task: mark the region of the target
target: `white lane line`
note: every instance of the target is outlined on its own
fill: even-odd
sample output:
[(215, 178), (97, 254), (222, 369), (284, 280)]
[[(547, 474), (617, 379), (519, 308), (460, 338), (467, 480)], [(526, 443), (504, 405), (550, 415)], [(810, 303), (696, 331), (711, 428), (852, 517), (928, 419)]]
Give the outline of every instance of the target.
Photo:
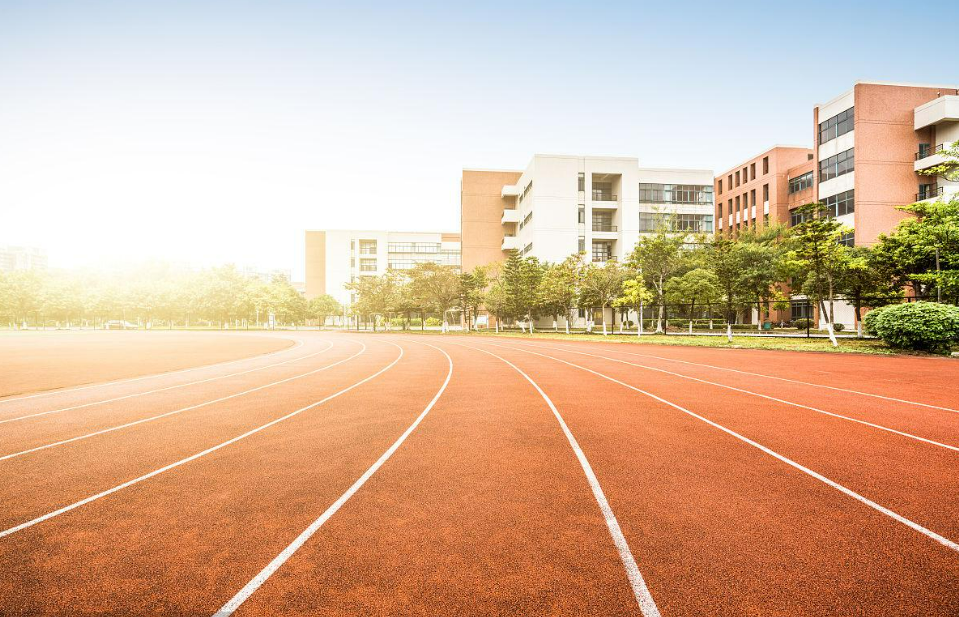
[(420, 343), (438, 350), (447, 358), (449, 367), (446, 379), (439, 390), (423, 411), (405, 431), (380, 457), (373, 465), (369, 468), (325, 511), (238, 592), (215, 613), (215, 617), (223, 617), (231, 615), (254, 593), (302, 546), (360, 489), (393, 454), (416, 428), (434, 406), (446, 389), (453, 373), (453, 363), (451, 357), (443, 350), (427, 343)]
[(17, 417), (0, 420), (0, 424), (4, 424), (57, 413), (85, 408), (167, 391), (171, 390), (238, 376), (275, 367), (310, 358), (325, 352), (331, 347), (331, 342), (328, 347), (318, 352), (272, 364), (254, 368), (243, 371), (165, 387), (121, 396), (62, 408), (29, 414)]
[[(326, 370), (355, 358), (362, 352), (362, 350), (347, 358), (319, 368), (297, 375), (223, 397), (130, 422), (55, 442), (0, 456), (0, 462), (35, 452), (71, 443), (134, 426), (225, 401), (294, 380), (309, 376)], [(328, 347), (321, 351), (288, 362), (305, 359), (324, 353), (333, 347), (331, 342)]]
[(0, 405), (8, 403), (48, 396), (70, 393), (78, 391), (129, 383), (149, 379), (158, 378), (217, 367), (264, 358), (293, 351), (303, 346), (304, 342), (300, 339), (292, 339), (284, 337), (264, 336), (264, 338), (277, 338), (281, 340), (292, 340), (296, 342), (294, 346), (263, 354), (258, 354), (248, 357), (205, 365), (146, 375), (130, 378), (98, 383), (75, 387), (60, 389), (12, 398), (6, 398), (0, 399)]
[(726, 371), (752, 376), (826, 389), (854, 394), (928, 408), (959, 413), (959, 409), (952, 408), (892, 397), (878, 394), (804, 381), (720, 366), (652, 355), (618, 350), (603, 350), (612, 353), (617, 353), (680, 363)]
[(403, 356), (403, 349), (394, 344), (400, 350), (400, 354), (389, 364), (372, 375), (361, 380), (348, 387), (309, 405), (296, 410), (217, 445), (106, 490), (0, 532), (0, 538), (8, 536), (117, 492), (212, 453), (262, 431), (266, 429), (335, 398), (365, 383), (382, 374), (394, 366)]
[(635, 598), (644, 617), (659, 617), (660, 613), (632, 554), (625, 537), (597, 478), (585, 454), (552, 401), (535, 381), (513, 363), (500, 356), (482, 348), (456, 343), (451, 343), (470, 349), (483, 352), (500, 360), (514, 369), (532, 385), (548, 405), (562, 429), (582, 468), (594, 497), (598, 504), (607, 527), (624, 567)]
[[(680, 411), (726, 433), (747, 444), (814, 478), (873, 509), (920, 533), (953, 551), (959, 553), (959, 544), (924, 527), (840, 484), (734, 431), (678, 405), (634, 386), (588, 368), (549, 355), (517, 348), (516, 351), (541, 356), (586, 371), (635, 391)], [(492, 344), (498, 347), (503, 345)]]
[[(575, 351), (565, 347), (553, 347), (537, 344), (519, 343), (530, 347), (550, 349), (570, 353), (600, 358), (610, 361), (637, 367), (735, 391), (822, 414), (860, 424), (954, 451), (959, 453), (959, 447), (950, 445), (874, 423), (790, 401), (732, 386), (637, 363), (585, 352)], [(521, 350), (517, 348), (510, 349)]]

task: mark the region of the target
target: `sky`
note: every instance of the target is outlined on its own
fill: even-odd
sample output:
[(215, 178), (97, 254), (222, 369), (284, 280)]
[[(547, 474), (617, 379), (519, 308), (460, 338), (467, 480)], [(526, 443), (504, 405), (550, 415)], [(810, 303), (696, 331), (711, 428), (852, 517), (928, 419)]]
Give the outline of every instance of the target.
[(858, 80), (951, 84), (959, 81), (955, 62), (935, 63), (928, 36), (934, 16), (954, 14), (953, 3), (928, 0), (918, 12), (909, 2), (808, 2), (781, 8), (775, 3), (654, 2), (472, 2), (466, 3), (177, 1), (54, 2), (0, 0), (0, 244), (39, 246), (48, 251), (52, 267), (108, 266), (155, 258), (200, 266), (225, 263), (292, 270), (295, 281), (303, 277), (303, 231), (309, 229), (459, 230), (459, 183), (462, 168), (524, 169), (534, 153), (635, 156), (642, 166), (723, 170), (775, 144), (812, 145), (812, 106), (836, 97)]

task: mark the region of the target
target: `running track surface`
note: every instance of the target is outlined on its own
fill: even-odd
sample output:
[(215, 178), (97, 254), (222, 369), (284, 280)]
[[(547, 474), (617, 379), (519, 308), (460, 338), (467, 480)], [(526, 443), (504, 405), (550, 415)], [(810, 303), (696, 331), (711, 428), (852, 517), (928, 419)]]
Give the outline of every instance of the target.
[[(18, 362), (33, 361), (33, 391), (0, 399), (0, 615), (784, 615), (958, 615), (959, 607), (959, 363), (946, 359), (788, 353), (480, 337), (289, 332), (249, 339), (262, 347), (224, 350), (226, 336), (206, 335), (208, 349), (189, 338), (195, 369), (131, 375), (123, 361), (143, 339), (102, 346), (102, 385), (71, 387), (42, 378), (57, 374), (61, 361), (48, 334), (32, 355), (18, 351)], [(3, 339), (0, 354), (5, 362), (12, 352)]]

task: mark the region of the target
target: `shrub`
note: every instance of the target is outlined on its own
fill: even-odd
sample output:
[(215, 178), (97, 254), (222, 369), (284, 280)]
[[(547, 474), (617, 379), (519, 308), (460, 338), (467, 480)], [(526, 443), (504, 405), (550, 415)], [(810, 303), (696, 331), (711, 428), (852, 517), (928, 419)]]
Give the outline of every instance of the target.
[(426, 326), (439, 326), (443, 323), (442, 322), (439, 318), (433, 317), (428, 317), (426, 320)]
[(793, 319), (792, 326), (798, 329), (803, 330), (814, 327), (813, 320), (806, 318)]
[(868, 312), (864, 320), (864, 326), (867, 331), (877, 336), (890, 346), (895, 348), (930, 351), (943, 351), (959, 340), (959, 307), (929, 302), (915, 302), (888, 306)]
[(845, 327), (843, 323), (833, 323), (833, 328), (835, 332), (841, 332), (843, 331)]

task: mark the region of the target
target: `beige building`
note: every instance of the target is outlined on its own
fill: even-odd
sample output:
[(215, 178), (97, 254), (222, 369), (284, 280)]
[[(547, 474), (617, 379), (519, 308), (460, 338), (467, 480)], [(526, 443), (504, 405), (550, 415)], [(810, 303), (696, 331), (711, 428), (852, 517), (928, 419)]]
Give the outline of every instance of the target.
[(48, 268), (48, 258), (46, 252), (42, 249), (31, 247), (4, 246), (6, 247), (0, 247), (0, 271), (33, 270), (41, 270)]
[(359, 277), (384, 274), (388, 269), (401, 270), (412, 268), (418, 263), (429, 262), (447, 265), (459, 270), (461, 253), (460, 235), (456, 233), (426, 232), (402, 232), (347, 230), (324, 230), (320, 231), (305, 231), (305, 294), (308, 299), (328, 293), (345, 307), (353, 303), (354, 297), (344, 286)]

